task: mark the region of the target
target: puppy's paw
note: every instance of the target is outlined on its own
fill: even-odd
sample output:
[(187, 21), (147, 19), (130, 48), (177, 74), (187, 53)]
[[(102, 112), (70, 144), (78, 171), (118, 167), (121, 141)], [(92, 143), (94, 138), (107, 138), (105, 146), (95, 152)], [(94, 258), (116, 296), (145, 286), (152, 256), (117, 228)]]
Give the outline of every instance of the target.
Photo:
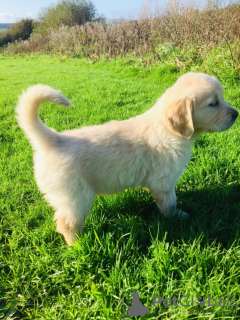
[(181, 210), (177, 210), (176, 213), (177, 216), (183, 220), (186, 220), (190, 218), (190, 215), (187, 213)]

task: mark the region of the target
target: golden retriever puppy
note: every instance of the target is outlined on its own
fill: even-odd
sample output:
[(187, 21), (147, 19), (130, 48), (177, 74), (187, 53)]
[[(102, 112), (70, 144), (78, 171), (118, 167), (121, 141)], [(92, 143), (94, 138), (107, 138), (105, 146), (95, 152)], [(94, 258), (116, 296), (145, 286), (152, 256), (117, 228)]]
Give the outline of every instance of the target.
[(38, 111), (42, 103), (49, 102), (65, 106), (71, 106), (70, 102), (57, 91), (48, 86), (38, 85), (29, 88), (20, 98), (16, 109), (19, 125), (25, 132), (35, 150), (34, 161), (35, 177), (39, 187), (47, 201), (56, 209), (54, 219), (57, 225), (57, 231), (64, 236), (67, 244), (74, 243), (77, 232), (83, 229), (84, 222), (89, 216), (93, 200), (96, 194), (110, 194), (119, 192), (126, 188), (132, 188), (140, 186), (148, 187), (165, 218), (177, 214), (187, 217), (186, 213), (176, 210), (176, 201), (175, 186), (190, 158), (190, 152), (193, 142), (203, 132), (224, 131), (233, 125), (238, 115), (237, 110), (227, 104), (223, 97), (223, 90), (219, 81), (211, 76), (199, 73), (189, 73), (180, 77), (175, 84), (164, 93), (152, 108), (141, 115), (122, 121), (114, 121), (101, 125), (96, 125), (59, 133), (43, 124), (38, 115)]

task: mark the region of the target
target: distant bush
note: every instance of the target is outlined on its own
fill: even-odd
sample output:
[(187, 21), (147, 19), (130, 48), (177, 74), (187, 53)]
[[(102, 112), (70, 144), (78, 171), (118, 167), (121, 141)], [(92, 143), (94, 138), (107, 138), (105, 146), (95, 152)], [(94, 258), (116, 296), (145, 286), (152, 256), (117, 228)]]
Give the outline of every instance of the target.
[[(57, 29), (52, 28), (45, 34), (32, 34), (29, 40), (10, 45), (6, 48), (6, 53), (10, 54), (32, 52), (84, 57), (90, 58), (97, 61), (103, 57), (107, 59), (113, 59), (117, 57), (124, 57), (130, 54), (135, 58), (143, 58), (148, 60), (149, 62), (163, 60), (170, 55), (174, 57), (180, 67), (187, 64), (191, 61), (198, 61), (214, 48), (220, 45), (224, 45), (229, 51), (230, 58), (236, 69), (240, 69), (240, 4), (233, 4), (223, 8), (216, 6), (214, 1), (214, 6), (208, 6), (200, 10), (187, 5), (177, 6), (176, 1), (172, 0), (175, 6), (161, 14), (136, 20), (129, 21), (125, 21), (120, 24), (105, 24), (97, 22), (88, 22), (82, 25), (66, 26), (62, 25)], [(180, 51), (185, 51), (185, 57), (180, 53)]]
[(34, 21), (31, 19), (22, 19), (22, 20), (12, 25), (11, 28), (4, 31), (0, 33), (0, 47), (1, 47), (8, 44), (9, 43), (14, 42), (18, 40), (27, 40), (30, 36), (33, 31), (34, 27)]
[(95, 19), (96, 11), (95, 7), (91, 1), (79, 0), (60, 0), (56, 5), (52, 5), (48, 7), (43, 9), (38, 18), (39, 22), (38, 28), (37, 32), (42, 32), (50, 29), (58, 29), (61, 25), (70, 26), (77, 25), (81, 25), (87, 22)]
[(8, 30), (3, 30), (5, 31), (0, 32), (0, 47), (2, 47), (6, 45), (11, 42), (11, 38), (10, 33)]

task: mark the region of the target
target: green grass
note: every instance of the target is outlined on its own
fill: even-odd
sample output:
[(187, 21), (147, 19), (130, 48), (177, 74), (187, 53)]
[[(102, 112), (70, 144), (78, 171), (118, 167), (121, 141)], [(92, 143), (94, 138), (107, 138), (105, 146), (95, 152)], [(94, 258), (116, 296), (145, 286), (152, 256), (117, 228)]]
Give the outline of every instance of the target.
[[(144, 317), (135, 317), (141, 319), (238, 319), (240, 314), (240, 283), (239, 279), (240, 271), (240, 174), (239, 121), (228, 131), (217, 134), (203, 134), (194, 145), (192, 159), (177, 186), (178, 207), (191, 214), (191, 221), (171, 220), (166, 222), (159, 213), (153, 200), (146, 189), (126, 190), (116, 196), (96, 197), (90, 218), (86, 222), (84, 232), (73, 247), (67, 247), (61, 235), (57, 234), (52, 219), (54, 210), (47, 205), (37, 187), (33, 175), (32, 150), (23, 133), (18, 127), (14, 117), (14, 107), (22, 90), (35, 83), (44, 83), (61, 90), (76, 107), (69, 109), (48, 104), (41, 109), (41, 117), (47, 125), (60, 131), (86, 125), (102, 123), (114, 119), (125, 119), (143, 112), (152, 106), (156, 100), (185, 70), (180, 71), (172, 61), (166, 61), (161, 66), (143, 67), (140, 62), (117, 61), (92, 63), (85, 60), (38, 56), (26, 57), (0, 57), (0, 252), (0, 319), (122, 319), (123, 307), (122, 299), (131, 304), (131, 293), (138, 291), (142, 302), (151, 309)], [(232, 65), (215, 55), (207, 57), (200, 65), (188, 66), (189, 70), (207, 72), (218, 76), (224, 86), (226, 100), (235, 107), (240, 105), (239, 78)], [(195, 298), (208, 295), (216, 299), (238, 298), (238, 307), (224, 306), (177, 306), (166, 307), (162, 305), (152, 306), (153, 295), (168, 298), (186, 296)]]

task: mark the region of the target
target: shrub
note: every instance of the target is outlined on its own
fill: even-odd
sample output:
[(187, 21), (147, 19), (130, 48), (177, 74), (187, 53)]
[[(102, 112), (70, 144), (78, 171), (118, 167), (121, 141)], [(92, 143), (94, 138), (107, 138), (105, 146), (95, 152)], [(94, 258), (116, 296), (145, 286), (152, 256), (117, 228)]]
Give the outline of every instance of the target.
[(16, 23), (11, 26), (11, 28), (0, 33), (0, 47), (8, 44), (9, 43), (14, 42), (17, 40), (24, 40), (28, 39), (33, 31), (34, 27), (34, 21), (31, 19), (30, 19), (26, 18), (28, 19), (23, 19)]
[(105, 24), (98, 22), (88, 22), (82, 25), (66, 26), (62, 25), (57, 29), (51, 28), (44, 36), (40, 36), (33, 33), (29, 40), (8, 46), (6, 53), (13, 53), (30, 52), (60, 54), (71, 56), (78, 56), (90, 58), (97, 61), (103, 57), (111, 59), (118, 57), (125, 57), (130, 54), (136, 58), (147, 59), (148, 63), (152, 61), (164, 60), (167, 56), (171, 55), (177, 62), (180, 68), (187, 65), (201, 60), (214, 48), (220, 45), (227, 46), (230, 53), (230, 57), (236, 70), (240, 68), (240, 53), (239, 48), (240, 36), (240, 4), (235, 4), (222, 8), (215, 5), (199, 10), (188, 5), (178, 7), (175, 1), (173, 9), (165, 11), (161, 14), (154, 15), (150, 18), (128, 21), (124, 21), (120, 24)]
[(43, 9), (39, 16), (40, 23), (38, 27), (39, 32), (45, 31), (51, 29), (58, 29), (62, 25), (71, 26), (76, 25), (80, 25), (86, 22), (94, 20), (96, 13), (96, 9), (91, 1), (79, 0), (62, 0), (55, 5), (51, 5), (51, 6)]

